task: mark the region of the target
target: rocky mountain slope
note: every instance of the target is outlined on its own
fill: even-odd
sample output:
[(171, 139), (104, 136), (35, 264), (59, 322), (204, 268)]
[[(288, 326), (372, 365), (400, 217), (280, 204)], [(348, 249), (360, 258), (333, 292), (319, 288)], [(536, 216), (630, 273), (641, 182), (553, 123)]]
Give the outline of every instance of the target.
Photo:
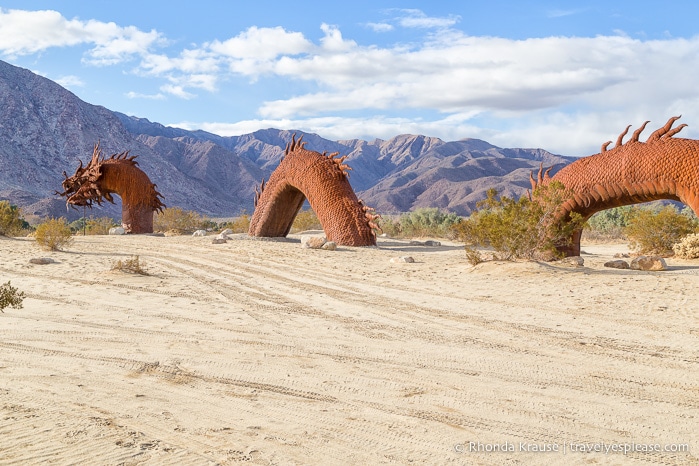
[[(21, 206), (26, 215), (80, 217), (82, 211), (66, 210), (64, 200), (54, 193), (61, 188), (62, 172), (74, 173), (80, 159), (87, 161), (97, 140), (107, 154), (129, 150), (163, 195), (167, 206), (177, 206), (217, 217), (231, 217), (245, 210), (251, 213), (254, 187), (276, 167), (292, 134), (303, 135), (309, 149), (345, 154), (352, 169), (350, 182), (363, 200), (384, 213), (408, 211), (420, 207), (438, 207), (466, 215), (491, 186), (508, 195), (520, 195), (529, 185), (528, 174), (540, 164), (561, 166), (573, 160), (538, 149), (503, 149), (475, 139), (446, 142), (436, 138), (417, 135), (400, 135), (388, 140), (352, 140), (330, 141), (317, 135), (288, 130), (266, 129), (240, 136), (224, 137), (202, 131), (189, 131), (110, 111), (104, 107), (88, 104), (54, 82), (28, 71), (0, 61), (0, 176), (0, 198)], [(119, 205), (96, 208), (88, 214), (120, 217)]]

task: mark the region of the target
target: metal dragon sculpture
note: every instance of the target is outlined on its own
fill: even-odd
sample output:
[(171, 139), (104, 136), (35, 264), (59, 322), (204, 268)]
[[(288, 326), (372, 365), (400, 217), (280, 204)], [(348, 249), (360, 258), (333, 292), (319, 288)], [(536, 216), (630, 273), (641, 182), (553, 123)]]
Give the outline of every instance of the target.
[(67, 198), (67, 204), (74, 206), (86, 206), (91, 208), (94, 202), (101, 206), (103, 199), (114, 204), (113, 193), (118, 194), (122, 201), (122, 225), (127, 233), (153, 233), (153, 216), (155, 211), (161, 211), (165, 206), (161, 201), (162, 196), (156, 189), (156, 185), (152, 183), (146, 174), (138, 167), (138, 163), (134, 159), (138, 156), (129, 156), (127, 151), (104, 158), (98, 142), (94, 147), (92, 158), (85, 167), (81, 161), (74, 175), (70, 177), (63, 171), (65, 179), (62, 183), (64, 191), (56, 193)]
[[(699, 140), (674, 138), (687, 124), (671, 127), (680, 116), (670, 118), (664, 126), (652, 133), (645, 142), (639, 142), (639, 136), (649, 122), (645, 122), (635, 131), (627, 142), (622, 142), (632, 125), (627, 127), (619, 136), (614, 147), (608, 150), (611, 140), (602, 145), (600, 153), (579, 159), (563, 168), (552, 177), (548, 176), (551, 169), (544, 171), (540, 168), (536, 181), (530, 174), (532, 189), (555, 180), (560, 182), (574, 194), (563, 203), (557, 217), (558, 221), (565, 221), (573, 211), (587, 219), (597, 212), (615, 207), (663, 199), (679, 201), (687, 205), (699, 216)], [(574, 232), (568, 244), (559, 248), (560, 252), (568, 256), (580, 255), (580, 240), (582, 228)]]
[(333, 241), (340, 245), (353, 246), (367, 246), (376, 245), (376, 230), (381, 230), (376, 222), (380, 216), (358, 199), (348, 180), (350, 167), (344, 164), (345, 156), (336, 158), (339, 153), (323, 153), (307, 150), (301, 136), (296, 141), (295, 134), (286, 147), (282, 161), (272, 174), (267, 182), (263, 180), (255, 195), (255, 210), (252, 216), (249, 231), (249, 236), (264, 237), (283, 237), (287, 235), (297, 214), (306, 199), (316, 214), (329, 241)]

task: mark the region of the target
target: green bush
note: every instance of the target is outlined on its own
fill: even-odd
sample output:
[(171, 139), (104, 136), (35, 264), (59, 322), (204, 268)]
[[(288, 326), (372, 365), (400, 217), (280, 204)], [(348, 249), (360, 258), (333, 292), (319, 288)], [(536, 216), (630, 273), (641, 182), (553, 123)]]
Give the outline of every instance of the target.
[(0, 235), (7, 236), (16, 236), (20, 234), (22, 230), (28, 228), (28, 225), (22, 217), (20, 209), (16, 206), (11, 204), (7, 201), (0, 201)]
[(21, 292), (16, 288), (11, 286), (11, 282), (9, 281), (4, 284), (0, 286), (0, 312), (4, 312), (4, 309), (9, 306), (13, 308), (18, 309), (22, 308), (22, 304), (25, 294)]
[(628, 224), (624, 229), (624, 233), (629, 240), (629, 247), (639, 253), (648, 254), (673, 255), (673, 245), (679, 242), (684, 237), (699, 230), (699, 222), (695, 219), (681, 213), (671, 204), (658, 210), (647, 208), (634, 209)]
[(557, 247), (569, 244), (572, 232), (583, 226), (584, 222), (579, 214), (573, 214), (567, 222), (556, 221), (561, 204), (573, 194), (560, 183), (553, 182), (535, 189), (531, 198), (524, 196), (517, 200), (503, 196), (498, 198), (496, 189), (492, 189), (487, 192), (487, 198), (477, 204), (477, 210), (467, 219), (456, 225), (457, 237), (466, 243), (467, 258), (473, 265), (484, 259), (476, 247), (493, 248), (493, 259), (500, 260), (532, 259), (549, 258), (559, 256)]
[(154, 216), (154, 230), (163, 232), (172, 231), (182, 234), (189, 234), (201, 228), (207, 221), (197, 212), (185, 210), (178, 207), (165, 208), (162, 212), (156, 212)]
[(91, 216), (88, 218), (81, 218), (69, 224), (70, 227), (74, 234), (82, 234), (84, 231), (86, 235), (108, 235), (111, 228), (119, 226), (119, 225), (112, 217), (95, 217)]
[(291, 228), (291, 232), (293, 233), (302, 231), (323, 229), (321, 224), (316, 214), (313, 210), (309, 209), (300, 211), (295, 218)]
[(463, 219), (454, 213), (446, 212), (442, 211), (438, 208), (419, 208), (411, 212), (401, 215), (397, 218), (393, 217), (386, 217), (381, 219), (380, 225), (383, 232), (392, 237), (433, 237), (454, 238), (454, 227)]
[(49, 250), (60, 250), (70, 245), (73, 241), (72, 232), (64, 217), (57, 219), (50, 219), (42, 223), (37, 226), (34, 235), (36, 242), (43, 248)]
[(452, 236), (452, 228), (461, 221), (461, 217), (453, 213), (444, 212), (437, 208), (419, 208), (409, 213), (402, 215), (399, 220), (400, 224), (401, 234), (407, 237), (448, 237)]

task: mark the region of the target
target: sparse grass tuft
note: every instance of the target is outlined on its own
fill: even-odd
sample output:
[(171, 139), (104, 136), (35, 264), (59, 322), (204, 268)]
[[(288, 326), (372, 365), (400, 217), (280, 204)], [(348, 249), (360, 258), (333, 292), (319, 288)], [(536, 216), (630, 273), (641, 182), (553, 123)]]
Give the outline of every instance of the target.
[(145, 269), (146, 264), (140, 261), (138, 256), (132, 256), (131, 258), (123, 260), (120, 259), (114, 262), (111, 269), (113, 271), (119, 271), (127, 273), (137, 274), (146, 276), (150, 275)]

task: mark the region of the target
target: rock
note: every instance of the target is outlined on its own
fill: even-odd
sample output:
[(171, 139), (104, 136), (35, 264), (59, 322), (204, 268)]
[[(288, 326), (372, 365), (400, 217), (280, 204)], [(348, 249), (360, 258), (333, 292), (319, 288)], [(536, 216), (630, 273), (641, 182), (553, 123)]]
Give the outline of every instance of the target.
[(304, 248), (316, 249), (320, 249), (326, 242), (326, 238), (321, 236), (303, 235), (301, 237), (301, 246)]
[(335, 242), (331, 241), (327, 241), (322, 245), (321, 249), (325, 250), (329, 250), (333, 251), (337, 249), (337, 245)]
[(33, 258), (28, 261), (31, 262), (29, 263), (42, 265), (49, 264), (57, 262), (51, 258), (48, 258), (44, 257), (42, 258)]
[(395, 257), (390, 259), (390, 262), (395, 263), (415, 263), (414, 259), (410, 256), (403, 256), (399, 257)]
[(201, 230), (197, 230), (191, 235), (194, 237), (200, 237), (208, 235), (206, 230), (199, 229)]
[(212, 240), (212, 244), (222, 244), (227, 242), (227, 239), (218, 237), (217, 237)]
[(223, 233), (218, 234), (216, 238), (219, 239), (227, 240), (230, 239), (228, 235)]
[(219, 236), (223, 235), (226, 236), (234, 233), (233, 232), (231, 229), (227, 228), (228, 229), (225, 229), (219, 233)]
[(438, 247), (441, 246), (441, 242), (438, 241), (428, 240), (423, 243), (426, 246), (434, 247)]
[(110, 228), (108, 234), (111, 235), (124, 235), (125, 233), (125, 229), (122, 227), (112, 227), (114, 228)]
[(629, 263), (625, 261), (620, 259), (615, 260), (609, 261), (604, 263), (604, 267), (614, 268), (619, 269), (628, 269), (630, 268)]
[(639, 256), (631, 261), (630, 268), (634, 270), (651, 271), (659, 271), (666, 270), (667, 266), (665, 261), (662, 257), (658, 256)]
[(420, 241), (415, 240), (411, 240), (409, 244), (411, 246), (423, 246), (426, 244)]
[(559, 262), (561, 265), (575, 267), (582, 267), (584, 264), (584, 260), (582, 257), (578, 256), (572, 256), (570, 257), (566, 257), (560, 260)]
[(628, 258), (631, 256), (627, 253), (615, 253), (613, 257), (616, 258)]

